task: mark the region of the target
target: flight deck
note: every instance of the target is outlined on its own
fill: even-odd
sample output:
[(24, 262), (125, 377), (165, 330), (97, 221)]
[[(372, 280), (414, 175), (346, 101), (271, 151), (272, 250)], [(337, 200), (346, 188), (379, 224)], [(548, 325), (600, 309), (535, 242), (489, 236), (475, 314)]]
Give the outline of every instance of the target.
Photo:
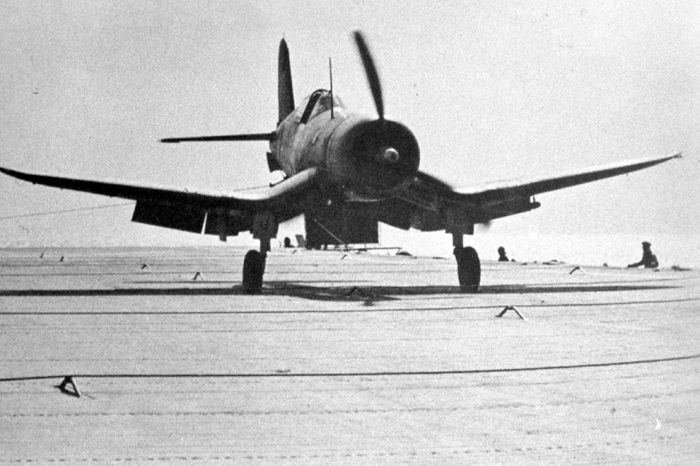
[(700, 272), (692, 270), (636, 270), (556, 262), (506, 263), (484, 261), (480, 293), (460, 294), (453, 258), (416, 257), (377, 252), (274, 249), (269, 255), (262, 294), (244, 294), (240, 274), (245, 248), (224, 246), (183, 248), (0, 249), (0, 464), (116, 464), (589, 464), (693, 464), (700, 455)]

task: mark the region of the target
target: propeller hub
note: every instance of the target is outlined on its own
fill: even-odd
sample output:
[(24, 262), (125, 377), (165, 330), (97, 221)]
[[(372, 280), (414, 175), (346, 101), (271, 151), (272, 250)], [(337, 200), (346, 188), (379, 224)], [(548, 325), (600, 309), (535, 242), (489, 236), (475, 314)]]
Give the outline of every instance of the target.
[(398, 162), (400, 158), (398, 151), (392, 147), (387, 147), (382, 150), (379, 155), (379, 161), (387, 163), (394, 164)]

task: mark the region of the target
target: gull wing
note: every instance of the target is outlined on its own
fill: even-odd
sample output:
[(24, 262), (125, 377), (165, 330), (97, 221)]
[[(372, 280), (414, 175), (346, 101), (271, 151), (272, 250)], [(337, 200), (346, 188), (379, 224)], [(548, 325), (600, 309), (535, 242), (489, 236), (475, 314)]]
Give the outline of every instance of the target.
[(681, 152), (673, 155), (643, 159), (587, 168), (551, 177), (542, 177), (519, 180), (509, 180), (490, 183), (483, 186), (465, 189), (456, 189), (457, 193), (462, 196), (467, 196), (472, 200), (482, 201), (515, 197), (530, 196), (616, 176), (651, 167), (669, 160), (681, 157)]
[(223, 236), (236, 234), (250, 229), (255, 213), (268, 212), (276, 216), (280, 222), (301, 214), (301, 202), (316, 184), (320, 173), (317, 168), (311, 168), (298, 173), (271, 187), (254, 192), (229, 192), (195, 191), (158, 186), (149, 186), (107, 181), (98, 181), (22, 172), (0, 167), (0, 172), (31, 183), (113, 197), (135, 200), (136, 204), (133, 221), (187, 231), (201, 232)]
[[(534, 195), (620, 175), (651, 167), (675, 158), (680, 158), (682, 154), (678, 153), (673, 155), (636, 160), (582, 169), (554, 176), (499, 181), (469, 188), (454, 188), (448, 184), (421, 171), (414, 182), (405, 193), (400, 196), (401, 200), (419, 207), (426, 213), (430, 211), (438, 212), (443, 211), (465, 219), (462, 223), (486, 223), (494, 219), (528, 211), (537, 208), (540, 204), (530, 199)], [(429, 229), (443, 229), (450, 221), (441, 216), (442, 220), (432, 225)]]

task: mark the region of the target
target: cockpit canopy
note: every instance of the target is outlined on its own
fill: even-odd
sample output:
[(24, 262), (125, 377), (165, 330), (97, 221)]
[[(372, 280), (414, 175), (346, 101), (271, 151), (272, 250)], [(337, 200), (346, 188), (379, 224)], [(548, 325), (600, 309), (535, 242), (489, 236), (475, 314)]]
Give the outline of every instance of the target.
[(331, 110), (331, 106), (335, 109), (344, 109), (345, 107), (341, 100), (337, 97), (332, 95), (330, 91), (323, 89), (318, 89), (306, 98), (304, 100), (297, 111), (296, 117), (301, 124), (306, 124), (310, 119), (315, 117), (324, 112)]

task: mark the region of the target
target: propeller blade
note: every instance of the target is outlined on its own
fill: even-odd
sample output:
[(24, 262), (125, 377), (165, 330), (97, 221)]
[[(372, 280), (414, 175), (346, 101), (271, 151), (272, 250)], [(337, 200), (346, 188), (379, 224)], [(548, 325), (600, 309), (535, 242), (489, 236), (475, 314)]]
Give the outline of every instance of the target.
[(384, 108), (381, 85), (375, 64), (364, 37), (360, 31), (355, 31), (354, 36), (358, 49), (365, 71), (378, 115), (380, 120), (384, 120)]
[(273, 140), (275, 133), (266, 133), (231, 135), (208, 136), (173, 138), (165, 138), (160, 140), (160, 142), (165, 143), (196, 142), (227, 141), (259, 141), (257, 140), (269, 141)]

